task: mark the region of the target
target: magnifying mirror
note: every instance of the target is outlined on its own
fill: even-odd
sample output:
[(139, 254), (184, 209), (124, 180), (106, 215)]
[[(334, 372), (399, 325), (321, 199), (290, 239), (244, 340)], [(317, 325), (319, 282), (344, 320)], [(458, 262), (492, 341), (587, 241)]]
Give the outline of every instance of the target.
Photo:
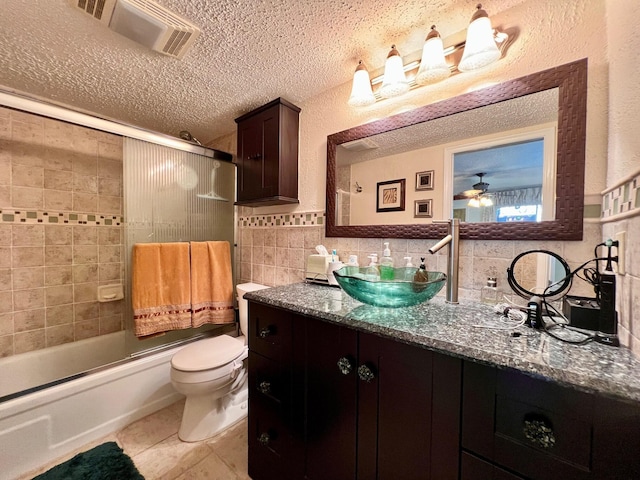
[(515, 257), (507, 271), (508, 283), (515, 293), (524, 298), (529, 299), (533, 296), (544, 297), (561, 296), (571, 285), (570, 269), (566, 261), (556, 253), (544, 250), (531, 250), (522, 253)]

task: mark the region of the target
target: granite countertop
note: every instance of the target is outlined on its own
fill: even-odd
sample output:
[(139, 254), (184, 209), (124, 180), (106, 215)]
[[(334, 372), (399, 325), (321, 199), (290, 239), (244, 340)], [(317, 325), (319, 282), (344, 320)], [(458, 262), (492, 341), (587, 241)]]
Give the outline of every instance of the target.
[[(581, 345), (572, 345), (526, 327), (511, 328), (513, 324), (493, 311), (492, 307), (476, 302), (462, 301), (457, 305), (448, 304), (440, 296), (418, 306), (394, 309), (374, 307), (363, 304), (350, 297), (339, 288), (303, 283), (299, 283), (256, 291), (246, 294), (246, 299), (264, 304), (287, 309), (299, 314), (315, 317), (334, 323), (469, 360), (504, 368), (510, 368), (587, 392), (595, 392), (620, 399), (640, 402), (640, 360), (636, 359), (628, 349), (612, 347), (592, 342)], [(521, 336), (511, 336), (514, 331)]]

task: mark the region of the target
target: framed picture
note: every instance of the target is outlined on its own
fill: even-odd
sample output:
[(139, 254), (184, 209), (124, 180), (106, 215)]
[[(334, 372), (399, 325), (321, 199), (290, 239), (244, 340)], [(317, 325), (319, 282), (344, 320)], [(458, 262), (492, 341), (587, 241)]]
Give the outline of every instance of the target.
[(414, 203), (414, 217), (432, 217), (432, 199), (428, 199), (424, 200), (416, 200)]
[(405, 211), (405, 179), (377, 182), (377, 199), (376, 212)]
[(435, 187), (433, 185), (434, 169), (429, 171), (417, 172), (416, 175), (416, 184), (415, 191), (424, 190), (431, 190)]

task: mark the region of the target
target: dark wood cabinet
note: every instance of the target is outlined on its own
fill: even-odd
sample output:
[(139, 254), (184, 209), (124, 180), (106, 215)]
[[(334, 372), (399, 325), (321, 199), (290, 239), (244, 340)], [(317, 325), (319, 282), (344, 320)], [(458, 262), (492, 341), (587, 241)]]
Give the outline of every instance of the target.
[(299, 108), (283, 99), (279, 98), (263, 106), (236, 119), (237, 127), (237, 198), (236, 205), (259, 206), (298, 203), (298, 170)]
[[(270, 364), (259, 351), (264, 352), (264, 338), (259, 337), (261, 330), (283, 332), (283, 327), (275, 325), (277, 319), (288, 313), (250, 302), (249, 379), (250, 384), (249, 439), (249, 473), (253, 479), (292, 478), (314, 480), (399, 479), (458, 479), (461, 381), (461, 360), (316, 319), (290, 314), (292, 348), (279, 348), (278, 365)], [(265, 378), (271, 387), (270, 393), (263, 392)]]
[[(463, 380), (462, 446), (464, 450), (523, 477), (538, 480), (571, 479), (640, 479), (640, 410), (639, 406), (575, 390), (509, 370), (502, 370), (465, 361)], [(464, 480), (478, 478), (473, 476), (463, 477)]]

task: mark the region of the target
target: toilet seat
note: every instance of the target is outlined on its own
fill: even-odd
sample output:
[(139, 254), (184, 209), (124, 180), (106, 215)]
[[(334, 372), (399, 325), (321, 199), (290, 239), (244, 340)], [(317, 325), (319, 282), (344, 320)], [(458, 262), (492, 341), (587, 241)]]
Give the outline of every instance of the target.
[(243, 367), (242, 362), (248, 355), (248, 350), (243, 341), (227, 335), (218, 336), (195, 342), (183, 348), (174, 355), (171, 360), (171, 377), (173, 381), (184, 383), (197, 383), (214, 380), (229, 376), (233, 379), (237, 376), (237, 372)]

